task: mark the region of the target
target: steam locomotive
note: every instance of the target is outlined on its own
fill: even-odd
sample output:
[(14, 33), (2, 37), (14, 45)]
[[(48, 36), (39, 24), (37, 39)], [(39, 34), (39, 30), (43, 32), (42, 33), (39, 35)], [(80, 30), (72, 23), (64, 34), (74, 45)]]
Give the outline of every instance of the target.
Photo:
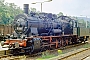
[[(43, 36), (58, 35), (62, 34), (63, 31), (64, 33), (65, 34), (72, 34), (72, 31), (73, 25), (75, 21), (66, 16), (62, 16), (58, 17), (54, 14), (48, 13), (39, 13), (39, 15), (33, 12), (30, 12), (30, 14), (21, 14), (16, 16), (14, 22), (14, 28), (17, 34), (18, 32), (19, 35), (23, 34), (28, 36), (33, 35)], [(69, 32), (66, 31), (70, 30), (69, 31)]]
[[(20, 14), (16, 16), (13, 23), (14, 29), (17, 35), (15, 36), (17, 36), (17, 40), (16, 38), (14, 39), (5, 39), (7, 40), (3, 43), (0, 44), (5, 45), (5, 44), (9, 45), (9, 50), (10, 50), (12, 54), (18, 55), (19, 54), (31, 54), (36, 52), (41, 51), (48, 49), (53, 49), (63, 47), (68, 45), (73, 44), (79, 43), (87, 41), (87, 40), (89, 37), (90, 33), (90, 29), (88, 28), (80, 28), (78, 25), (77, 20), (75, 20), (67, 16), (61, 16), (57, 17), (57, 15), (50, 13), (46, 13), (42, 12), (40, 13), (30, 12), (30, 13), (28, 12), (29, 8), (29, 5), (28, 4), (24, 4), (24, 14)], [(15, 34), (13, 34), (13, 36), (14, 38)], [(83, 30), (83, 34), (82, 32)]]

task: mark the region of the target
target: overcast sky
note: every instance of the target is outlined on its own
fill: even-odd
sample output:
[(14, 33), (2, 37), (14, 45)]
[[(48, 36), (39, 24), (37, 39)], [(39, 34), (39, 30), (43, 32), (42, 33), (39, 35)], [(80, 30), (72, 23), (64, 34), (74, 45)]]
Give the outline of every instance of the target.
[[(42, 11), (44, 12), (51, 13), (55, 13), (56, 14), (60, 12), (63, 12), (65, 14), (63, 15), (77, 16), (83, 15), (85, 18), (85, 16), (90, 17), (90, 0), (52, 0), (52, 2), (47, 2), (43, 3), (43, 4), (42, 8), (43, 6)], [(34, 2), (38, 2), (47, 1), (45, 0), (5, 0), (5, 1), (10, 3), (14, 3), (22, 8), (23, 8), (23, 4), (27, 4), (26, 3), (30, 5), (29, 7), (32, 8), (30, 7), (36, 8), (39, 12), (40, 10), (40, 4), (39, 3), (35, 4), (30, 4)]]

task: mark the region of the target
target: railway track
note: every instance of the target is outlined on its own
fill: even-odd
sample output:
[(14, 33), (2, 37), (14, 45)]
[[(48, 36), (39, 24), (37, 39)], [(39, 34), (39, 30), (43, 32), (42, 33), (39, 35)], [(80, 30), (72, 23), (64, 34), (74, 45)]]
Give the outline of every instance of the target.
[[(41, 56), (43, 52), (44, 54), (45, 52), (46, 51), (42, 52), (41, 52), (30, 55), (26, 55), (25, 57), (25, 54), (23, 58), (23, 56), (16, 57), (18, 56), (14, 56), (10, 54), (0, 56), (1, 59), (3, 59), (7, 58), (8, 60), (12, 59), (16, 59), (27, 58), (32, 57)], [(66, 49), (79, 46), (82, 45), (84, 45), (84, 43), (80, 43), (78, 44), (72, 45), (61, 48), (60, 48), (53, 50), (49, 50), (49, 52), (54, 52), (60, 49), (63, 49), (61, 50)], [(87, 43), (86, 42), (86, 44), (87, 44)]]
[(66, 53), (67, 54), (63, 54), (53, 58), (48, 59), (51, 60), (86, 60), (86, 58), (90, 56), (90, 48), (82, 48), (80, 49)]
[[(89, 56), (90, 57), (90, 56), (90, 55), (88, 55), (84, 57), (80, 60), (87, 60), (88, 58)], [(90, 58), (89, 58), (89, 60), (90, 60)]]
[[(51, 52), (59, 50), (64, 50), (70, 48), (75, 47), (86, 44), (88, 43), (78, 43), (80, 44), (71, 45), (63, 47), (57, 49), (51, 50), (48, 51)], [(41, 54), (46, 52), (44, 51), (42, 52), (41, 52), (34, 54), (30, 55), (32, 58), (32, 56), (43, 55)], [(46, 51), (47, 51), (47, 50), (46, 49)]]
[[(61, 51), (66, 53), (71, 51), (70, 50), (66, 52), (65, 52), (66, 50), (67, 48), (67, 50), (70, 49), (71, 49), (72, 51), (73, 47), (75, 47), (73, 48), (82, 46), (89, 43), (84, 43), (86, 44), (82, 43), (79, 43), (81, 44), (77, 44), (68, 46), (65, 47), (60, 49), (60, 48), (53, 50), (51, 50), (47, 51), (49, 50), (42, 52), (40, 52), (36, 54), (29, 55), (27, 58), (36, 58), (34, 60), (38, 58), (42, 58), (43, 52), (45, 55), (43, 56), (47, 56), (47, 54), (54, 55), (54, 56), (58, 56), (58, 52), (57, 51), (62, 49), (63, 50)], [(46, 60), (47, 60), (47, 59), (46, 58)]]
[(67, 56), (59, 58), (58, 60), (84, 60), (82, 58), (87, 56), (87, 52), (89, 52), (90, 48), (86, 49), (80, 49), (76, 51), (72, 52), (68, 54), (67, 55)]

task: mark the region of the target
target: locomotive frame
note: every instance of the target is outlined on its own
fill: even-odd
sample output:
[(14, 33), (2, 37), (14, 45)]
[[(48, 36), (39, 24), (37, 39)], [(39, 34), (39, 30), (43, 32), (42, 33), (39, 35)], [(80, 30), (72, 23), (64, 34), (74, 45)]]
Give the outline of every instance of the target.
[(27, 39), (21, 39), (23, 40), (19, 39), (13, 39), (5, 40), (7, 41), (3, 44), (8, 44), (10, 48), (9, 49), (11, 54), (16, 55), (27, 54), (31, 54), (39, 52), (46, 50), (55, 49), (63, 47), (70, 45), (84, 42), (84, 44), (86, 40), (87, 42), (88, 36), (85, 37), (87, 38), (80, 37), (80, 38), (76, 35), (63, 35), (61, 36), (39, 36), (31, 37), (27, 37)]

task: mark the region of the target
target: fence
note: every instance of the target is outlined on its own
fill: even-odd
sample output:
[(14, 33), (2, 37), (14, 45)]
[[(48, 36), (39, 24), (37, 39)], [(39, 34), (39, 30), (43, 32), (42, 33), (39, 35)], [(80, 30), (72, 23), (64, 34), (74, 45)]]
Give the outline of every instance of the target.
[(12, 34), (14, 30), (13, 26), (9, 25), (0, 25), (0, 34), (3, 34), (4, 36), (8, 34)]

